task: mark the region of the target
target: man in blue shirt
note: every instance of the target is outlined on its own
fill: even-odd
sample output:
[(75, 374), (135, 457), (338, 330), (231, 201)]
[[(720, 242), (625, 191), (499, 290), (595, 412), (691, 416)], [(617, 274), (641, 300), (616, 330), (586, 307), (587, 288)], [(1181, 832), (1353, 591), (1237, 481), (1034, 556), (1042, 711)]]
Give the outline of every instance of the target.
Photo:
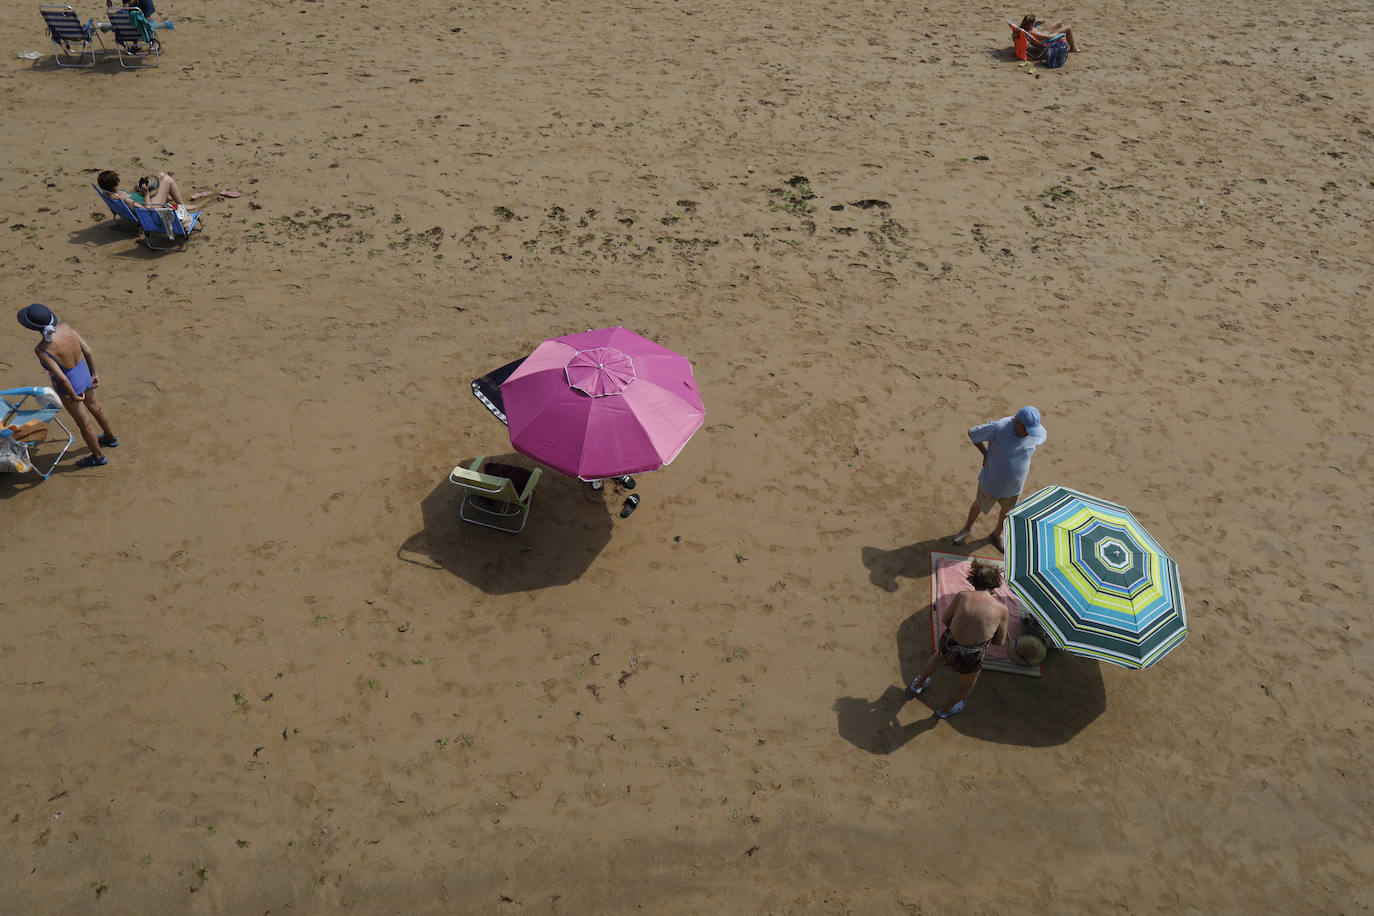
[(970, 440), (983, 456), (983, 464), (979, 478), (977, 495), (971, 506), (964, 526), (952, 539), (957, 546), (965, 543), (975, 522), (982, 513), (991, 511), (994, 504), (1000, 506), (1000, 514), (990, 541), (1000, 550), (1004, 550), (1002, 535), (1005, 518), (1018, 501), (1026, 479), (1034, 450), (1048, 438), (1038, 410), (1035, 406), (1024, 406), (1016, 414), (971, 428), (968, 433)]

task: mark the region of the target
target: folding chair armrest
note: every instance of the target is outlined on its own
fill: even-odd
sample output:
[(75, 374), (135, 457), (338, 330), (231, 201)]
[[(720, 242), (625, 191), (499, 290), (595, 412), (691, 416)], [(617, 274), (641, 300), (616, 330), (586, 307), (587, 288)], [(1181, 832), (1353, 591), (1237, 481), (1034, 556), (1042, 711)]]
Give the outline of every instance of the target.
[(478, 455), (467, 467), (468, 470), (475, 471), (481, 473), (482, 468), (486, 460), (487, 456), (483, 455)]
[(528, 502), (536, 485), (542, 474), (542, 468), (535, 468), (532, 472), (530, 477), (520, 496), (520, 502), (524, 504)]

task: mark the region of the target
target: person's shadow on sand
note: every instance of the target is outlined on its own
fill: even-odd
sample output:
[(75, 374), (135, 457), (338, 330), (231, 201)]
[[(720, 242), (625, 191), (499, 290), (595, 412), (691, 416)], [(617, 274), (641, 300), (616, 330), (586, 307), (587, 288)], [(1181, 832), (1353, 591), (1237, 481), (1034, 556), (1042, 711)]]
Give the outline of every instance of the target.
[[(964, 734), (992, 742), (1037, 747), (1060, 745), (1073, 738), (1105, 710), (1105, 691), (1098, 662), (1053, 650), (1044, 663), (1042, 679), (985, 670), (967, 701), (965, 711), (944, 721)], [(845, 696), (834, 705), (841, 737), (860, 748), (880, 755), (892, 752), (939, 722), (934, 710), (954, 687), (958, 677), (947, 667), (941, 669), (921, 697), (906, 699), (905, 686), (920, 673), (931, 653), (931, 606), (927, 600), (923, 608), (903, 621), (895, 634), (901, 684), (888, 687), (875, 701)], [(862, 558), (875, 585), (888, 591), (896, 591), (898, 575), (918, 579), (931, 576), (930, 551), (961, 552), (944, 537), (892, 550), (863, 547)], [(897, 713), (908, 706), (901, 718), (909, 721), (923, 714), (929, 717), (901, 726)]]
[(930, 557), (932, 550), (971, 556), (973, 550), (987, 543), (987, 538), (972, 539), (961, 547), (954, 545), (948, 536), (932, 539), (889, 550), (876, 547), (865, 547), (861, 549), (861, 560), (869, 572), (870, 582), (888, 592), (896, 592), (899, 587), (898, 577), (920, 580), (929, 578), (932, 571)]
[[(568, 584), (583, 575), (610, 539), (613, 520), (602, 493), (591, 491), (583, 482), (546, 471), (536, 486), (528, 522), (523, 532), (513, 535), (463, 522), (458, 515), (463, 493), (444, 478), (421, 503), (423, 529), (411, 536), (398, 549), (398, 557), (406, 562), (447, 570), (490, 594), (504, 594)], [(489, 456), (494, 461), (516, 465), (525, 461), (521, 455)]]
[(929, 718), (902, 725), (897, 716), (906, 704), (905, 689), (900, 686), (889, 686), (876, 700), (870, 701), (861, 698), (845, 697), (838, 700), (834, 707), (841, 737), (857, 747), (875, 754), (889, 754), (916, 737), (934, 727), (939, 720), (932, 714)]

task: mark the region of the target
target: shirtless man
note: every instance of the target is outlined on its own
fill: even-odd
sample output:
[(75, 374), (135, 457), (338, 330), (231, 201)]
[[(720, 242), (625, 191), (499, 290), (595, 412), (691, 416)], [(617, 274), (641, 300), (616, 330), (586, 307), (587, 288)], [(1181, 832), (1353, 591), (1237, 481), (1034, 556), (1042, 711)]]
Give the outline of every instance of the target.
[(990, 644), (1005, 645), (1007, 641), (1008, 612), (1004, 603), (991, 594), (1001, 583), (1001, 572), (997, 567), (974, 560), (968, 579), (974, 590), (958, 593), (947, 605), (940, 618), (943, 629), (937, 651), (907, 689), (908, 696), (917, 696), (928, 687), (934, 673), (946, 662), (960, 675), (960, 683), (943, 706), (935, 711), (940, 718), (947, 718), (963, 711), (965, 698), (970, 694), (979, 677), (985, 651)]
[(107, 169), (98, 175), (97, 185), (106, 196), (122, 200), (131, 207), (147, 207), (170, 204), (184, 207), (185, 202), (175, 179), (166, 172), (157, 172), (157, 188), (150, 191), (141, 184), (138, 189), (144, 196), (144, 202), (135, 201), (130, 195), (119, 188), (119, 173)]
[[(109, 463), (101, 448), (114, 448), (120, 444), (94, 391), (99, 384), (90, 347), (70, 325), (61, 321), (44, 305), (34, 304), (19, 311), (17, 317), (20, 325), (43, 334), (43, 341), (34, 348), (40, 363), (49, 374), (64, 406), (75, 420), (91, 454), (75, 462), (81, 468), (100, 466)], [(104, 434), (96, 436), (95, 423), (99, 425)]]

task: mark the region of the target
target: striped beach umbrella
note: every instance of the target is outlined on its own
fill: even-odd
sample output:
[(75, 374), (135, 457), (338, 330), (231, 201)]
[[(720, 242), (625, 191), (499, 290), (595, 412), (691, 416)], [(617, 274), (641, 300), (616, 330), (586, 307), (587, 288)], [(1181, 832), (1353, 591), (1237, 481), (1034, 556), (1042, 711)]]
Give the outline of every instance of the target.
[(1176, 564), (1125, 507), (1063, 487), (1046, 487), (1018, 504), (1007, 516), (1006, 563), (1008, 583), (1061, 647), (1076, 654), (1131, 668), (1149, 668), (1185, 638), (1187, 631), (1185, 603)]

